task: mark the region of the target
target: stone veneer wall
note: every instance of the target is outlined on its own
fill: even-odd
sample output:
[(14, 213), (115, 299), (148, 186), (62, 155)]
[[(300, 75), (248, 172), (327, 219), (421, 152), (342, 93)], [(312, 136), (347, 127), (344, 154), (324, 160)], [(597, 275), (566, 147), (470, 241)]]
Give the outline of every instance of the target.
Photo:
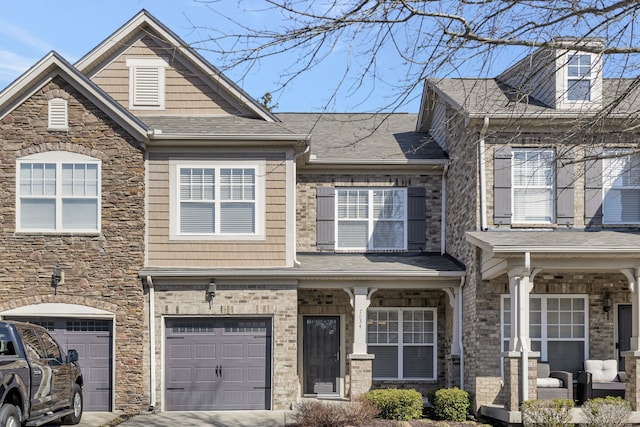
[[(605, 294), (610, 294), (614, 304), (631, 303), (631, 293), (628, 289), (627, 280), (622, 274), (550, 274), (540, 273), (535, 279), (532, 294), (589, 294), (589, 357), (596, 359), (605, 359), (616, 358), (614, 347), (614, 323), (612, 317), (615, 312), (605, 313), (602, 308), (602, 301)], [(501, 295), (508, 294), (508, 281), (506, 276), (481, 283), (477, 301), (478, 319), (475, 326), (478, 333), (478, 340), (483, 344), (476, 347), (480, 350), (476, 356), (477, 362), (483, 368), (476, 381), (476, 401), (478, 405), (495, 404), (506, 404), (506, 391), (501, 385), (500, 365), (501, 361), (501, 312)]]
[(440, 174), (430, 175), (414, 175), (408, 176), (397, 174), (376, 175), (372, 173), (368, 175), (305, 174), (303, 170), (300, 170), (297, 185), (297, 210), (296, 214), (297, 238), (297, 252), (316, 252), (316, 188), (325, 186), (376, 187), (426, 187), (426, 251), (427, 252), (439, 252), (441, 237), (441, 207), (442, 197), (441, 193), (442, 187)]
[[(218, 283), (216, 294), (210, 305), (205, 299), (205, 291), (209, 282), (198, 285), (177, 282), (155, 286), (156, 326), (156, 363), (158, 367), (163, 366), (161, 355), (164, 344), (162, 340), (163, 316), (179, 317), (204, 316), (271, 317), (273, 322), (272, 327), (273, 338), (272, 355), (272, 409), (277, 410), (289, 409), (299, 396), (299, 381), (297, 371), (298, 339), (297, 326), (297, 291), (294, 285), (280, 285), (272, 283), (260, 285), (238, 285)], [(162, 395), (161, 384), (164, 373), (158, 368), (156, 377), (158, 404), (162, 406), (160, 399)]]
[[(143, 265), (144, 245), (144, 166), (142, 147), (120, 127), (63, 80), (57, 76), (0, 121), (0, 231), (2, 292), (0, 296), (0, 311), (27, 305), (43, 303), (71, 303), (106, 310), (115, 314), (115, 398), (113, 409), (136, 414), (148, 405), (148, 395), (144, 388), (141, 334), (145, 331), (143, 312), (143, 288), (137, 274)], [(101, 232), (94, 234), (15, 233), (16, 196), (15, 192), (16, 158), (49, 151), (65, 151), (87, 155), (102, 160)], [(51, 131), (47, 130), (48, 100), (55, 97), (65, 98), (68, 102), (69, 129), (65, 131)], [(51, 276), (57, 263), (66, 275), (55, 296), (51, 285)]]

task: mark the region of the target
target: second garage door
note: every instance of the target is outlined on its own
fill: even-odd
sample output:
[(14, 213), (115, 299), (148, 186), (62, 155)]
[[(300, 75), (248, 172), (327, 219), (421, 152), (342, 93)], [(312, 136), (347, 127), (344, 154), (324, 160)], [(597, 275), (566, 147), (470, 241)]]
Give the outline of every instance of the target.
[(270, 409), (271, 385), (271, 319), (196, 318), (198, 319), (168, 319), (166, 324), (165, 347), (165, 392), (166, 410), (175, 411), (202, 410), (227, 410)]

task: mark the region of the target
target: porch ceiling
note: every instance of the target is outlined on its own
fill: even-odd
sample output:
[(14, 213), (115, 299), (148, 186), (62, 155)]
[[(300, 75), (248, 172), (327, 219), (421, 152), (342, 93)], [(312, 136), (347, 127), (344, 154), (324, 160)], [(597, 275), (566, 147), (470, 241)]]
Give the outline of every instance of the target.
[(640, 267), (640, 233), (633, 231), (603, 230), (597, 231), (571, 230), (536, 231), (526, 230), (518, 231), (505, 231), (467, 232), (466, 237), (469, 242), (482, 250), (481, 268), (482, 278), (488, 280), (506, 273), (511, 269), (523, 267), (526, 252), (530, 257), (530, 268), (545, 271), (618, 272), (622, 270)]

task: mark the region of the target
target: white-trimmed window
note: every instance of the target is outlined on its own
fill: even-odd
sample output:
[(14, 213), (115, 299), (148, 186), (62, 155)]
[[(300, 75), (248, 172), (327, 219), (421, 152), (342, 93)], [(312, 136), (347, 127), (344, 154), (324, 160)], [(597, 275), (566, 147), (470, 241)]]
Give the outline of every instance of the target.
[(232, 238), (256, 237), (264, 234), (264, 165), (253, 163), (221, 163), (196, 162), (187, 164), (174, 163), (175, 176), (173, 180), (175, 188), (175, 238), (210, 237), (221, 236)]
[(48, 101), (48, 128), (58, 130), (68, 130), (68, 105), (66, 100), (61, 98), (54, 98)]
[[(529, 301), (529, 314), (530, 318), (529, 333), (531, 341), (531, 350), (539, 352), (541, 360), (549, 362), (553, 370), (563, 370), (574, 372), (581, 370), (588, 354), (588, 296), (584, 295), (554, 294), (546, 295), (531, 295)], [(507, 295), (502, 295), (502, 315), (501, 324), (503, 351), (508, 351), (511, 333), (511, 298)]]
[(436, 378), (437, 345), (437, 321), (435, 308), (376, 308), (368, 310), (367, 319), (367, 333), (368, 353), (374, 354), (372, 378), (380, 380), (389, 379), (405, 379), (428, 380)]
[(574, 102), (588, 102), (592, 100), (592, 59), (590, 54), (586, 53), (575, 54), (570, 55), (567, 64), (567, 94), (566, 92), (567, 101)]
[(547, 149), (514, 149), (512, 169), (513, 213), (514, 223), (551, 223), (555, 220), (554, 215), (554, 171), (553, 164), (555, 151)]
[(603, 162), (603, 222), (607, 224), (635, 224), (640, 223), (640, 154), (631, 154), (629, 150), (619, 149), (617, 150), (606, 150)]
[(407, 246), (407, 188), (338, 188), (337, 192), (336, 215), (337, 221), (336, 234), (337, 250), (360, 250), (364, 251), (405, 250)]
[(130, 108), (135, 109), (165, 109), (165, 71), (168, 66), (168, 62), (160, 58), (127, 58), (126, 65), (129, 69), (129, 92)]
[(16, 192), (17, 198), (16, 231), (21, 232), (99, 232), (100, 226), (101, 161), (97, 159), (74, 153), (56, 151), (30, 155), (17, 160), (17, 175)]

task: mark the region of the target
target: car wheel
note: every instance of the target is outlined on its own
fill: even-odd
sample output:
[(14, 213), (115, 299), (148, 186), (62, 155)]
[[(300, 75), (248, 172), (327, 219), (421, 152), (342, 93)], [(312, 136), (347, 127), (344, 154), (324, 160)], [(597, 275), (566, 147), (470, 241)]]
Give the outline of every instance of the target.
[(83, 410), (83, 400), (82, 391), (81, 387), (77, 384), (75, 384), (72, 391), (72, 395), (71, 406), (74, 411), (72, 414), (66, 416), (62, 419), (62, 423), (68, 425), (74, 425), (79, 423), (81, 419)]
[(10, 404), (4, 404), (0, 409), (0, 427), (21, 427), (20, 417), (18, 409), (14, 405)]

